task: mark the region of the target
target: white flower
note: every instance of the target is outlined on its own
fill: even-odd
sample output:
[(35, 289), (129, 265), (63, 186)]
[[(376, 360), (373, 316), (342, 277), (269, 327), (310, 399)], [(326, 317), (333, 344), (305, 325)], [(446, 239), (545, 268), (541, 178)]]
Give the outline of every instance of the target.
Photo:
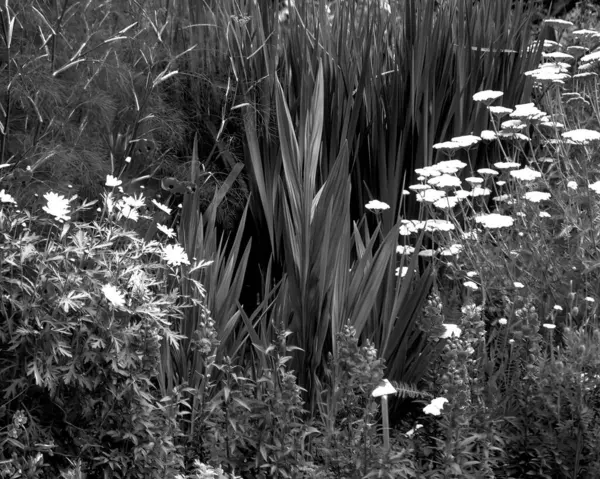
[(0, 191), (0, 202), (3, 203), (12, 203), (16, 204), (16, 202), (13, 197), (9, 194), (5, 193), (5, 190), (3, 189), (1, 190)]
[(155, 206), (164, 212), (168, 214), (171, 214), (172, 209), (163, 204), (160, 203), (153, 199), (152, 202)]
[(479, 289), (478, 285), (475, 282), (471, 281), (465, 281), (463, 284), (463, 286), (475, 291)]
[(405, 277), (408, 271), (408, 267), (405, 266), (403, 266), (401, 272), (399, 267), (396, 268), (395, 273), (396, 276)]
[(174, 230), (173, 229), (161, 224), (157, 223), (157, 228), (169, 238), (174, 238), (176, 235)]
[(458, 190), (454, 192), (454, 194), (459, 200), (461, 199), (465, 199), (471, 196), (471, 191), (462, 190)]
[(489, 168), (482, 168), (477, 170), (477, 173), (484, 176), (487, 175), (494, 176), (499, 174), (499, 172), (493, 169)]
[(167, 261), (167, 264), (174, 266), (178, 266), (182, 264), (190, 264), (188, 256), (180, 244), (171, 244), (163, 247), (162, 258)]
[(483, 187), (474, 187), (471, 191), (471, 197), (486, 196), (490, 194), (491, 194), (491, 190), (489, 188)]
[(574, 25), (572, 22), (560, 19), (556, 19), (552, 18), (554, 19), (546, 19), (543, 21), (543, 25), (557, 28), (566, 28)]
[(540, 110), (534, 106), (534, 103), (526, 103), (526, 104), (515, 105), (515, 110), (509, 114), (512, 118), (516, 118), (532, 120), (538, 120), (545, 116), (545, 113)]
[(546, 200), (550, 199), (551, 195), (551, 194), (547, 192), (532, 191), (524, 193), (524, 198), (529, 201), (536, 203)]
[(437, 143), (432, 146), (434, 149), (439, 150), (447, 151), (451, 152), (457, 150), (462, 147), (461, 146), (461, 145), (455, 142), (451, 141), (447, 141), (445, 142)]
[(589, 184), (589, 188), (596, 192), (600, 194), (600, 181), (596, 181), (595, 183)]
[(433, 166), (425, 166), (427, 167), (419, 168), (415, 169), (415, 173), (416, 173), (421, 176), (426, 177), (434, 176), (438, 176), (442, 173), (441, 172)]
[(553, 309), (557, 311), (563, 311), (563, 308), (559, 305), (554, 305)]
[(489, 106), (488, 109), (491, 113), (499, 116), (503, 116), (503, 115), (512, 113), (514, 111), (510, 108), (509, 108), (501, 106)]
[(424, 228), (426, 232), (432, 232), (439, 231), (446, 232), (451, 231), (455, 229), (455, 227), (453, 223), (449, 221), (441, 219), (430, 219), (426, 220), (419, 225), (420, 226), (419, 230)]
[(521, 166), (520, 163), (512, 162), (498, 162), (493, 165), (498, 169), (507, 169), (518, 168)]
[(466, 148), (473, 146), (477, 144), (481, 141), (481, 137), (473, 135), (465, 135), (463, 136), (455, 137), (451, 139), (452, 142), (457, 143), (461, 146), (461, 147)]
[(442, 209), (447, 209), (452, 208), (462, 199), (456, 196), (448, 196), (450, 197), (445, 197), (438, 200), (437, 200), (433, 203), (435, 207)]
[(414, 185), (410, 185), (408, 188), (413, 191), (420, 191), (429, 189), (433, 188), (429, 185), (423, 184), (416, 184)]
[(490, 214), (477, 216), (475, 218), (476, 223), (480, 223), (483, 226), (490, 229), (499, 228), (509, 227), (513, 225), (514, 221), (512, 217), (494, 213)]
[(508, 322), (507, 318), (500, 318), (498, 321), (499, 324), (502, 325), (506, 325)]
[(463, 245), (459, 244), (453, 244), (448, 247), (449, 248), (443, 248), (445, 249), (441, 250), (440, 254), (444, 256), (453, 256), (458, 254), (462, 251), (463, 247)]
[(399, 234), (405, 236), (418, 232), (420, 228), (419, 229), (420, 222), (416, 221), (408, 220), (402, 220), (401, 223), (402, 223), (399, 229)]
[(584, 298), (584, 301), (592, 303), (595, 302), (595, 299), (591, 297), (590, 298), (589, 296)]
[(584, 129), (577, 129), (562, 133), (562, 137), (575, 143), (580, 144), (587, 144), (593, 141), (600, 141), (600, 132), (592, 130)]
[(497, 135), (494, 131), (490, 130), (482, 130), (480, 134), (480, 136), (483, 140), (488, 141), (492, 141), (496, 139)]
[(140, 193), (139, 196), (125, 196), (123, 197), (122, 202), (129, 206), (133, 208), (140, 208), (144, 206), (145, 204), (145, 199), (143, 193)]
[(408, 246), (399, 245), (396, 247), (396, 251), (398, 254), (405, 255), (406, 255), (414, 253), (415, 250), (414, 247), (407, 245)]
[(461, 180), (457, 177), (452, 175), (446, 174), (442, 174), (442, 175), (428, 179), (427, 183), (431, 185), (436, 186), (439, 188), (452, 187), (456, 187), (461, 185)]
[(415, 427), (406, 432), (405, 435), (409, 437), (409, 438), (413, 436), (416, 432), (417, 431), (423, 427), (424, 426), (420, 424), (416, 424)]
[(47, 201), (47, 206), (42, 207), (44, 211), (59, 220), (69, 220), (70, 216), (68, 215), (69, 211), (69, 201), (63, 196), (57, 194), (53, 192), (45, 193), (44, 197)]
[(440, 415), (445, 403), (449, 402), (445, 397), (440, 397), (432, 400), (429, 405), (425, 406), (423, 410), (425, 414), (429, 414), (433, 415), (438, 416)]
[(124, 296), (114, 285), (108, 284), (102, 287), (102, 291), (107, 300), (116, 308), (121, 308), (125, 306), (125, 301)]
[(471, 184), (480, 184), (484, 182), (484, 179), (480, 177), (469, 177), (465, 179), (465, 181)]
[(528, 167), (524, 167), (524, 168), (517, 170), (510, 171), (509, 174), (513, 177), (519, 180), (524, 181), (532, 181), (542, 176), (541, 172), (532, 169)]
[(520, 282), (514, 281), (516, 282), (513, 282), (514, 287), (519, 289), (524, 288), (524, 284)]
[(524, 129), (527, 125), (520, 120), (516, 119), (518, 120), (508, 120), (501, 123), (501, 128), (504, 129), (516, 130), (520, 130)]
[(577, 191), (578, 186), (576, 181), (569, 181), (567, 184), (567, 188), (568, 188), (575, 191), (576, 189)]
[(552, 330), (556, 328), (556, 325), (551, 323), (544, 323), (542, 326), (547, 329)]
[(549, 218), (552, 216), (548, 213), (543, 211), (538, 214), (538, 216), (541, 218)]
[(477, 102), (490, 102), (494, 100), (503, 96), (503, 92), (499, 91), (489, 90), (484, 90), (486, 91), (481, 91), (473, 95), (473, 100)]
[(417, 201), (420, 202), (433, 203), (447, 195), (444, 191), (432, 189), (417, 192), (416, 197)]
[(466, 273), (466, 276), (470, 278), (474, 277), (478, 275), (477, 271), (470, 271)]
[(124, 217), (135, 222), (137, 222), (139, 218), (139, 214), (136, 208), (127, 204), (123, 201), (119, 201), (116, 206)]
[(443, 325), (446, 329), (441, 338), (460, 337), (462, 332), (462, 331), (458, 326), (454, 324), (444, 323)]
[(431, 257), (433, 256), (438, 252), (434, 249), (423, 249), (425, 250), (421, 250), (418, 254), (418, 256), (423, 257)]
[(117, 187), (122, 185), (122, 181), (115, 177), (111, 175), (107, 175), (106, 177), (106, 181), (105, 186), (110, 187)]
[(365, 206), (368, 210), (373, 211), (377, 211), (386, 210), (390, 208), (391, 207), (387, 204), (378, 200), (370, 200)]
[(472, 231), (463, 232), (461, 235), (461, 238), (467, 240), (476, 240), (478, 239), (478, 235), (477, 231), (474, 230)]

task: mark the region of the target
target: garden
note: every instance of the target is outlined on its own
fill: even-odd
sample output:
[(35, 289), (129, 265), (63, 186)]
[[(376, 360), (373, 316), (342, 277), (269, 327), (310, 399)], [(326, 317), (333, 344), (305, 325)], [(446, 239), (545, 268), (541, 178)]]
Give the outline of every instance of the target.
[(600, 7), (594, 3), (511, 0), (285, 0), (3, 0), (0, 8), (0, 478), (78, 479), (403, 478), (593, 479), (600, 477), (600, 132)]

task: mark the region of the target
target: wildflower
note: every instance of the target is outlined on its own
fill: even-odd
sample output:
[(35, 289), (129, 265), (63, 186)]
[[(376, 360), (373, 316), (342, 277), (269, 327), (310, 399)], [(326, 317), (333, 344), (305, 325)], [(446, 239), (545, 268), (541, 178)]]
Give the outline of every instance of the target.
[(524, 198), (529, 201), (536, 203), (546, 200), (550, 199), (551, 195), (551, 194), (547, 192), (532, 191), (524, 193)]
[(538, 216), (541, 218), (549, 218), (552, 216), (548, 213), (543, 211), (541, 212), (540, 212)]
[(433, 203), (435, 207), (442, 209), (447, 209), (452, 208), (462, 199), (457, 196), (448, 196), (450, 197), (445, 197), (438, 200), (437, 200)]
[(415, 250), (414, 247), (410, 246), (397, 245), (396, 250), (397, 253), (402, 255), (406, 255), (414, 253)]
[(520, 282), (515, 281), (514, 283), (513, 281), (513, 285), (514, 287), (519, 289), (524, 288), (524, 284)]
[(140, 208), (144, 206), (145, 204), (145, 199), (143, 193), (139, 193), (141, 194), (138, 196), (127, 196), (123, 197), (122, 201), (127, 205), (133, 208)]
[(438, 252), (434, 249), (422, 249), (418, 254), (418, 256), (423, 257), (431, 257)]
[(489, 106), (488, 109), (492, 114), (499, 116), (503, 116), (503, 115), (512, 113), (514, 111), (510, 108), (509, 108), (501, 106)]
[(448, 323), (444, 323), (443, 325), (446, 329), (442, 336), (440, 337), (444, 339), (452, 337), (457, 337), (457, 338), (461, 336), (462, 331), (457, 325)]
[(497, 138), (497, 136), (495, 132), (491, 130), (482, 130), (480, 134), (481, 139), (487, 141), (491, 141)]
[(464, 232), (461, 234), (461, 238), (467, 240), (476, 240), (478, 239), (478, 235), (477, 231), (470, 231), (468, 232)]
[(589, 296), (584, 298), (584, 301), (592, 303), (595, 302), (595, 299), (591, 297), (590, 298)]
[(461, 185), (461, 180), (457, 177), (452, 175), (446, 174), (442, 174), (441, 176), (433, 177), (426, 182), (431, 185), (436, 186), (439, 188), (452, 187), (456, 187)]
[(410, 220), (402, 220), (401, 223), (402, 223), (400, 227), (399, 228), (399, 234), (405, 236), (415, 233), (419, 231), (419, 222), (414, 221)]
[(167, 261), (167, 264), (174, 266), (178, 266), (182, 264), (190, 264), (188, 257), (181, 245), (177, 244), (171, 244), (163, 247), (162, 258)]
[(70, 216), (68, 215), (69, 211), (69, 201), (63, 196), (57, 194), (53, 192), (49, 192), (44, 195), (44, 197), (47, 201), (47, 206), (42, 207), (44, 211), (59, 220), (69, 220)]
[(499, 214), (495, 213), (477, 216), (475, 218), (476, 223), (480, 223), (484, 227), (492, 229), (499, 228), (509, 227), (513, 225), (514, 221), (512, 217)]
[(600, 58), (600, 52), (596, 51), (589, 54), (585, 55), (580, 58), (580, 61), (586, 63), (590, 63), (597, 62)]
[(477, 172), (481, 175), (487, 175), (494, 176), (499, 174), (499, 172), (493, 169), (487, 168), (482, 168), (477, 170)]
[(516, 130), (520, 130), (524, 129), (527, 125), (520, 120), (508, 120), (501, 123), (501, 128), (504, 129)]
[(409, 438), (413, 436), (419, 429), (423, 428), (423, 425), (419, 424), (416, 424), (415, 427), (406, 432), (405, 435), (409, 437)]
[(434, 166), (425, 166), (427, 167), (419, 168), (415, 169), (415, 173), (416, 173), (421, 176), (428, 177), (433, 176), (437, 176), (441, 175), (441, 172)]
[(123, 201), (119, 201), (116, 206), (124, 217), (133, 221), (137, 222), (139, 218), (139, 214), (136, 208), (128, 204)]
[(0, 202), (3, 203), (12, 203), (16, 204), (16, 202), (12, 196), (9, 194), (7, 192), (6, 194), (4, 189), (0, 190)]
[(173, 229), (161, 224), (157, 223), (157, 228), (169, 238), (174, 238), (176, 235), (174, 230)]
[(421, 222), (420, 229), (424, 228), (426, 232), (432, 232), (439, 231), (446, 232), (451, 231), (455, 229), (455, 227), (453, 223), (449, 221), (440, 219), (432, 219)]
[(152, 202), (155, 206), (164, 212), (168, 214), (171, 214), (171, 208), (170, 208), (165, 205), (160, 203), (153, 199)]
[(567, 184), (567, 188), (568, 188), (575, 191), (576, 189), (577, 191), (578, 186), (576, 181), (569, 181)]
[(108, 284), (102, 287), (102, 291), (107, 300), (116, 308), (121, 308), (125, 306), (125, 301), (124, 296), (114, 285)]
[(524, 104), (520, 104), (515, 106), (515, 110), (508, 115), (513, 118), (517, 118), (531, 120), (537, 120), (545, 116), (544, 112), (543, 112), (534, 106), (534, 103), (528, 103)]
[(574, 62), (576, 58), (572, 55), (567, 53), (561, 52), (551, 52), (549, 53), (543, 53), (542, 55), (545, 60), (552, 60), (556, 62), (562, 61), (567, 62)]
[(429, 414), (433, 415), (438, 416), (440, 415), (445, 403), (449, 402), (445, 397), (440, 397), (432, 400), (429, 405), (425, 406), (423, 410), (425, 414)]
[(597, 182), (588, 185), (590, 189), (591, 189), (597, 193), (600, 194), (600, 181), (595, 181)]
[(410, 190), (415, 191), (421, 191), (433, 188), (429, 185), (423, 184), (416, 184), (408, 187)]
[(475, 291), (479, 289), (479, 288), (475, 282), (471, 281), (465, 281), (463, 284), (465, 287)]
[(106, 181), (105, 186), (110, 187), (117, 187), (122, 185), (122, 181), (115, 177), (111, 175), (107, 175), (106, 177)]
[(546, 329), (552, 330), (556, 328), (556, 325), (551, 323), (544, 323), (542, 326)]
[(420, 202), (433, 203), (439, 199), (443, 198), (447, 194), (443, 191), (433, 189), (429, 189), (417, 193), (417, 201)]
[(502, 180), (500, 180), (496, 182), (496, 186), (502, 186), (506, 184), (506, 181)]
[(588, 144), (589, 142), (596, 141), (600, 140), (600, 132), (592, 130), (584, 129), (578, 129), (563, 133), (562, 132), (562, 137), (575, 143), (580, 144)]
[(447, 248), (443, 249), (440, 253), (441, 255), (446, 256), (453, 256), (458, 254), (462, 251), (463, 247), (463, 245), (459, 244), (452, 244)]
[(440, 172), (440, 174), (444, 173), (449, 174), (454, 174), (468, 165), (460, 160), (453, 159), (455, 160), (447, 160), (441, 161), (434, 165), (433, 166), (436, 170)]
[(445, 151), (451, 153), (461, 148), (461, 145), (455, 142), (451, 141), (447, 141), (445, 142), (437, 143), (432, 146), (434, 149), (439, 150)]
[(454, 192), (454, 194), (459, 200), (461, 199), (465, 199), (471, 196), (471, 192), (470, 191), (462, 190), (458, 190)]
[(465, 135), (463, 136), (455, 137), (451, 139), (451, 141), (458, 144), (463, 148), (467, 148), (473, 146), (477, 144), (481, 141), (481, 137), (473, 135)]
[(365, 206), (368, 210), (373, 211), (377, 211), (386, 210), (390, 208), (391, 207), (387, 204), (383, 202), (376, 200), (370, 200)]
[(470, 271), (466, 273), (466, 276), (470, 278), (477, 276), (478, 273), (475, 271)]
[(483, 102), (485, 103), (493, 101), (496, 99), (501, 97), (504, 93), (500, 91), (489, 90), (485, 90), (474, 94), (473, 97), (473, 101), (479, 102)]
[(507, 318), (500, 318), (498, 321), (499, 324), (502, 325), (506, 325), (508, 322)]
[(485, 196), (489, 195), (491, 192), (490, 188), (474, 187), (471, 192), (471, 197)]
[(553, 19), (545, 19), (543, 22), (544, 25), (556, 28), (565, 28), (574, 26), (575, 25), (571, 22), (566, 20), (551, 18)]
[(518, 168), (521, 166), (520, 163), (512, 162), (498, 162), (493, 165), (498, 169), (507, 169)]
[(465, 181), (471, 184), (479, 184), (483, 183), (484, 179), (480, 177), (469, 177), (465, 179)]
[(553, 309), (556, 311), (563, 311), (563, 308), (559, 305), (554, 305)]
[(518, 132), (512, 131), (503, 131), (500, 131), (497, 135), (498, 138), (509, 140), (515, 140), (528, 141), (530, 138), (523, 134)]
[(517, 170), (510, 171), (510, 175), (515, 178), (522, 181), (532, 181), (542, 176), (541, 172), (532, 169), (527, 167)]

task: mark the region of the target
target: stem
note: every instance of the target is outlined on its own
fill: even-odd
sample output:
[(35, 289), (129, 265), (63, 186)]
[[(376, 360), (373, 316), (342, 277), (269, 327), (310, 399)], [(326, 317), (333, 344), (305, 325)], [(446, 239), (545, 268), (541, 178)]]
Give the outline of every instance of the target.
[(389, 425), (388, 406), (387, 395), (383, 395), (381, 401), (382, 409), (383, 443), (384, 452), (388, 453), (390, 448), (389, 439)]

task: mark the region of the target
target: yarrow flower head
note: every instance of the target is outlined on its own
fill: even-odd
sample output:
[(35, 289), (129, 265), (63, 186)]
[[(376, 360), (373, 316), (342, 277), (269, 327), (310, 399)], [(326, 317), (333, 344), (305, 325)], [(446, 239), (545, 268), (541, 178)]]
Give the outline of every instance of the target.
[(532, 169), (527, 167), (517, 170), (510, 171), (510, 176), (522, 181), (532, 181), (542, 176), (541, 172)]
[(504, 93), (502, 91), (486, 90), (475, 93), (472, 97), (474, 101), (478, 102), (489, 103), (493, 102), (496, 99), (501, 97)]
[(181, 245), (177, 244), (170, 244), (163, 247), (162, 257), (169, 265), (174, 266), (178, 266), (182, 264), (190, 265), (189, 259), (185, 251)]
[(57, 219), (66, 221), (70, 219), (69, 212), (69, 200), (64, 197), (53, 192), (49, 192), (44, 195), (44, 197), (47, 201), (47, 206), (42, 207), (45, 212), (53, 216)]
[(490, 213), (492, 214), (482, 215), (475, 217), (475, 221), (485, 227), (491, 229), (503, 228), (512, 226), (515, 220), (510, 216), (503, 215), (496, 213)]
[(448, 401), (445, 397), (439, 397), (432, 400), (429, 405), (425, 406), (423, 410), (425, 414), (429, 414), (439, 416), (444, 406)]
[(524, 198), (529, 201), (534, 203), (538, 203), (538, 202), (550, 199), (551, 195), (551, 194), (547, 192), (532, 191), (524, 193)]
[(579, 144), (585, 145), (593, 141), (600, 141), (600, 132), (592, 130), (584, 129), (577, 129), (562, 133), (562, 137), (574, 143)]
[(461, 336), (462, 330), (457, 325), (448, 323), (444, 323), (443, 325), (446, 329), (444, 333), (442, 334), (441, 338), (446, 339), (444, 338), (456, 337), (458, 337), (457, 338)]
[(116, 308), (121, 308), (125, 306), (125, 301), (124, 296), (114, 285), (108, 284), (102, 287), (102, 291), (107, 300)]
[(385, 203), (378, 200), (370, 200), (365, 206), (368, 210), (373, 211), (380, 211), (389, 209), (390, 207), (389, 205)]
[(111, 175), (107, 175), (106, 177), (106, 181), (105, 186), (110, 187), (117, 187), (122, 185), (122, 181), (115, 177)]
[(0, 190), (0, 203), (11, 203), (16, 204), (16, 202), (12, 196), (10, 194), (6, 193), (4, 189)]

